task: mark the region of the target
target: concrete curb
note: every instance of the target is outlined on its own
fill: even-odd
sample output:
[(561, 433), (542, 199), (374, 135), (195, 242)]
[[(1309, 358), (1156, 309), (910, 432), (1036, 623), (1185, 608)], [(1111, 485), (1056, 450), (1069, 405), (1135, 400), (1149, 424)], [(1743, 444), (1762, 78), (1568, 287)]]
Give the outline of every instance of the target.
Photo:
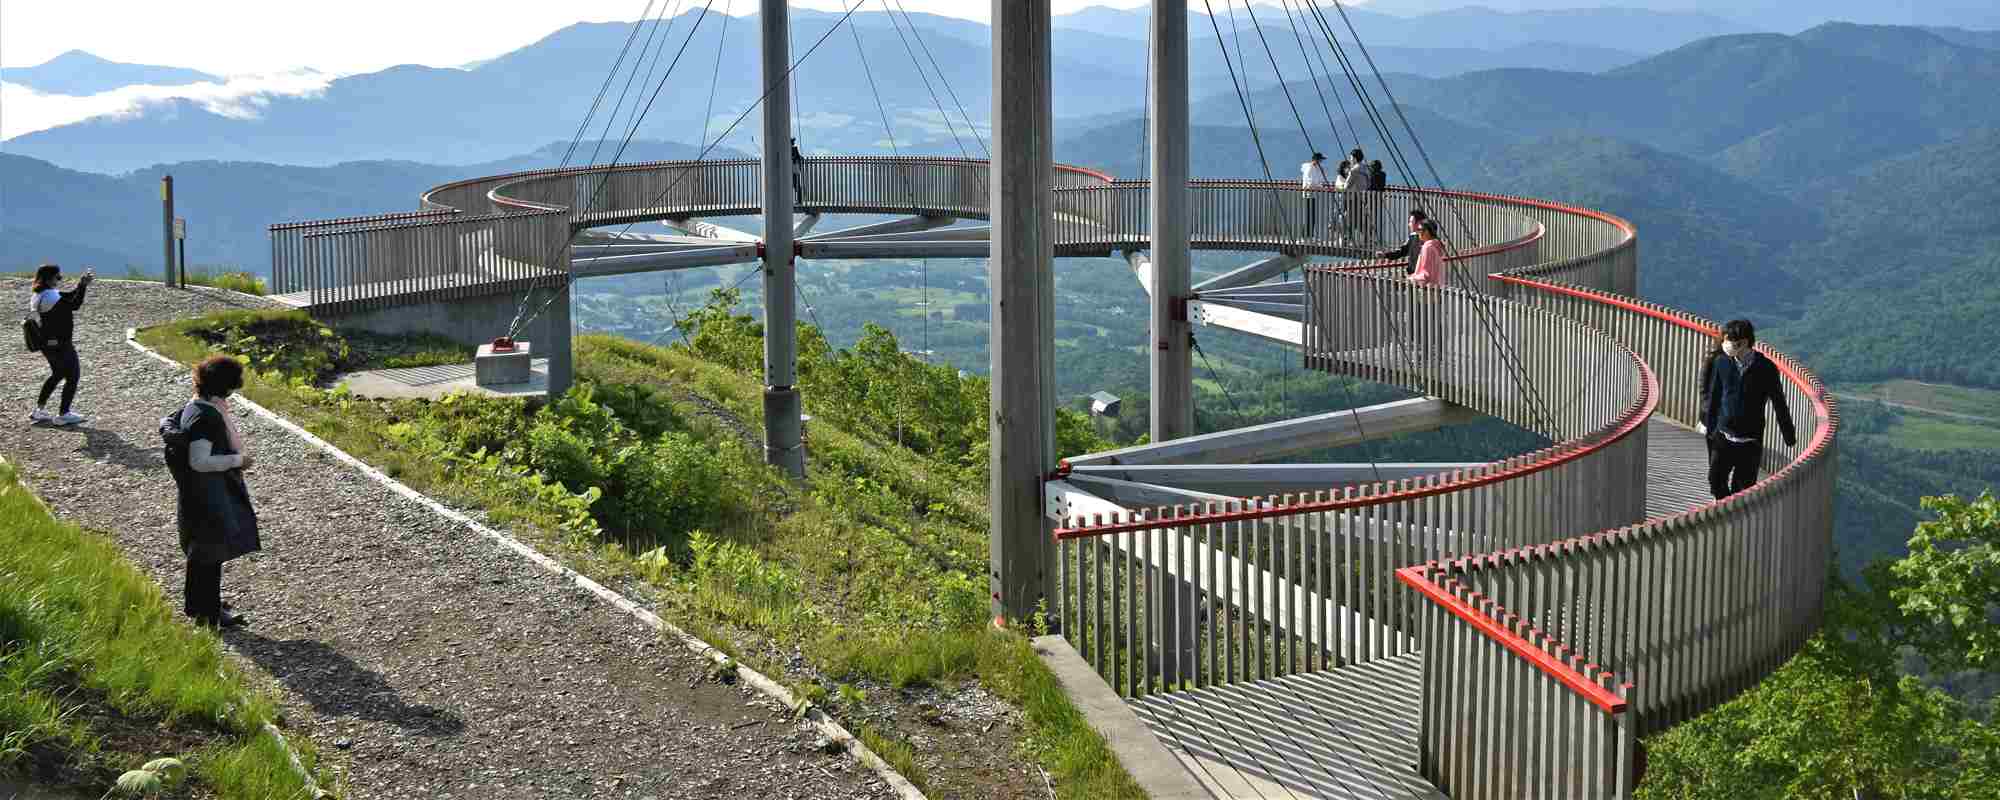
[(263, 726), (263, 732), (273, 738), (286, 754), (290, 767), (303, 780), (306, 797), (315, 800), (334, 796), (320, 787), (311, 773), (304, 765), (298, 754), (289, 744), (288, 740), (274, 724), (267, 722)]
[(1059, 634), (1035, 637), (1031, 643), (1036, 654), (1055, 676), (1065, 693), (1090, 727), (1101, 735), (1114, 756), (1152, 800), (1211, 800), (1215, 797), (1149, 729), (1136, 713)]
[[(552, 573), (568, 578), (572, 583), (720, 666), (734, 661), (718, 649), (689, 634), (617, 592), (581, 574), (503, 532), (488, 527), (432, 499), (345, 452), (240, 394), (231, 405), (246, 408), (360, 472), (392, 491), (478, 533)], [(904, 800), (927, 800), (926, 795), (820, 708), (807, 704), (801, 714), (822, 735), (839, 744), (861, 764), (874, 772)], [(800, 700), (781, 684), (748, 667), (736, 664), (735, 673), (747, 685), (790, 708), (800, 708)], [(133, 348), (174, 369), (183, 370), (187, 367), (137, 342), (135, 329), (127, 328), (126, 341)]]

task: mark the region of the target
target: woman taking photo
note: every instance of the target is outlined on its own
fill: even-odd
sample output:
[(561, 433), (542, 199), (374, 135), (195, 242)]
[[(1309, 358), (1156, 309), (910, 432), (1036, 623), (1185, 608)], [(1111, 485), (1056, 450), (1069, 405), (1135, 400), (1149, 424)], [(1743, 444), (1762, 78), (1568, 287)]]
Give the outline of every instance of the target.
[(220, 355), (207, 358), (194, 368), (195, 396), (177, 414), (162, 421), (162, 432), (169, 442), (168, 461), (178, 487), (178, 522), (181, 547), (186, 557), (185, 613), (197, 622), (214, 627), (234, 627), (244, 623), (244, 618), (231, 612), (221, 600), (221, 572), (223, 563), (261, 549), (257, 520), (242, 472), (253, 465), (230, 413), (229, 397), (243, 386), (243, 366), (234, 359)]
[[(73, 412), (72, 407), (80, 378), (80, 362), (74, 344), (74, 313), (83, 303), (87, 289), (94, 279), (94, 271), (88, 268), (73, 290), (65, 292), (59, 290), (62, 279), (60, 266), (45, 263), (37, 269), (27, 310), (38, 321), (41, 352), (49, 364), (51, 373), (42, 386), (36, 407), (30, 414), (31, 422), (68, 426), (85, 422), (86, 418)], [(50, 414), (45, 408), (59, 383), (63, 386), (59, 414)]]

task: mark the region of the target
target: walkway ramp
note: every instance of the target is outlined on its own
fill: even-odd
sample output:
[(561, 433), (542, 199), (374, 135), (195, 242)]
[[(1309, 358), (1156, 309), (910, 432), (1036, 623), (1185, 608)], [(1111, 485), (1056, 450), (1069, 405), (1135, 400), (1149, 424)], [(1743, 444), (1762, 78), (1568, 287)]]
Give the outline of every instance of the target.
[(1444, 800), (1444, 795), (1416, 774), (1420, 654), (1412, 654), (1333, 670), (1188, 692), (1153, 695), (1131, 702), (1140, 717), (1190, 773), (1218, 798), (1280, 798), (1312, 800)]

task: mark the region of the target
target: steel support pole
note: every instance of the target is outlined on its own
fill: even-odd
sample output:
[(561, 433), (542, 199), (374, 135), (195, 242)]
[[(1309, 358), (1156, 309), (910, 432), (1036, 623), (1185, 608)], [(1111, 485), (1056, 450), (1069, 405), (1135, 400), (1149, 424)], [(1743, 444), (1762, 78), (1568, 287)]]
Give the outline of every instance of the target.
[[(1153, 0), (1151, 18), (1150, 83), (1152, 115), (1149, 129), (1152, 185), (1149, 194), (1152, 253), (1151, 263), (1150, 326), (1154, 341), (1150, 353), (1150, 430), (1152, 442), (1165, 442), (1193, 435), (1192, 333), (1187, 306), (1192, 284), (1187, 202), (1189, 170), (1189, 57), (1187, 0)], [(1197, 596), (1197, 588), (1182, 586), (1161, 563), (1152, 565), (1156, 585), (1176, 587), (1161, 593), (1154, 605), (1153, 640), (1159, 644), (1160, 677), (1169, 687), (1183, 680), (1182, 666), (1194, 662), (1194, 605), (1182, 609), (1182, 599)], [(1176, 529), (1172, 535), (1186, 537), (1188, 532)], [(1186, 547), (1190, 540), (1182, 537), (1177, 545)]]
[(993, 0), (991, 34), (994, 81), (992, 115), (994, 154), (991, 164), (990, 199), (992, 228), (989, 273), (991, 303), (990, 538), (990, 583), (996, 623), (1027, 618), (1048, 590), (1045, 581), (1053, 561), (1053, 546), (1043, 503), (1044, 479), (1054, 468), (1054, 322), (1052, 209), (1051, 0)]
[(791, 187), (788, 10), (785, 0), (762, 0), (760, 12), (763, 84), (766, 88), (762, 108), (762, 196), (764, 217), (765, 391), (766, 461), (796, 478), (805, 475), (804, 452), (801, 446), (801, 401), (796, 385), (796, 301), (793, 226), (794, 195)]
[(163, 234), (164, 264), (163, 283), (170, 287), (179, 285), (175, 278), (175, 240), (173, 227), (174, 217), (174, 200), (173, 179), (170, 174), (161, 178), (161, 189), (163, 220)]
[(1187, 300), (1192, 282), (1187, 205), (1189, 169), (1189, 102), (1187, 0), (1152, 0), (1151, 105), (1154, 110), (1150, 126), (1151, 169), (1150, 214), (1152, 257), (1151, 327), (1150, 434), (1153, 442), (1163, 442), (1194, 434), (1191, 333), (1187, 312)]

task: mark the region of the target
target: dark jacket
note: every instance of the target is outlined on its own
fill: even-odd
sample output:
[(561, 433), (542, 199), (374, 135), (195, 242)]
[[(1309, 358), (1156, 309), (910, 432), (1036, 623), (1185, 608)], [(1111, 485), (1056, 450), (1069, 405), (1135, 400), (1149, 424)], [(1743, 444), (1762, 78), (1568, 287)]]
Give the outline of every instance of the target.
[(1795, 426), (1786, 400), (1779, 372), (1769, 358), (1759, 353), (1746, 370), (1739, 367), (1737, 358), (1717, 357), (1712, 363), (1702, 406), (1701, 420), (1713, 436), (1724, 432), (1759, 442), (1765, 433), (1765, 406), (1770, 404), (1786, 446), (1796, 445)]
[[(181, 447), (178, 462), (170, 455), (168, 463), (178, 488), (178, 527), (181, 548), (189, 561), (195, 563), (222, 563), (261, 549), (258, 522), (241, 469), (232, 469), (221, 472), (195, 472), (186, 462), (186, 447)], [(188, 441), (207, 439), (214, 455), (232, 455), (238, 452), (229, 445), (228, 430), (219, 410), (207, 404), (191, 402), (178, 414), (163, 421), (163, 428), (169, 420), (178, 423)]]
[(1405, 243), (1401, 246), (1395, 249), (1383, 251), (1380, 256), (1385, 259), (1407, 259), (1405, 266), (1405, 274), (1413, 273), (1417, 255), (1421, 253), (1421, 240), (1417, 233), (1412, 232), (1408, 236)]
[(55, 306), (48, 310), (41, 312), (39, 325), (44, 342), (59, 347), (73, 346), (74, 313), (83, 304), (89, 283), (88, 279), (79, 282), (73, 290), (60, 293), (61, 299)]

